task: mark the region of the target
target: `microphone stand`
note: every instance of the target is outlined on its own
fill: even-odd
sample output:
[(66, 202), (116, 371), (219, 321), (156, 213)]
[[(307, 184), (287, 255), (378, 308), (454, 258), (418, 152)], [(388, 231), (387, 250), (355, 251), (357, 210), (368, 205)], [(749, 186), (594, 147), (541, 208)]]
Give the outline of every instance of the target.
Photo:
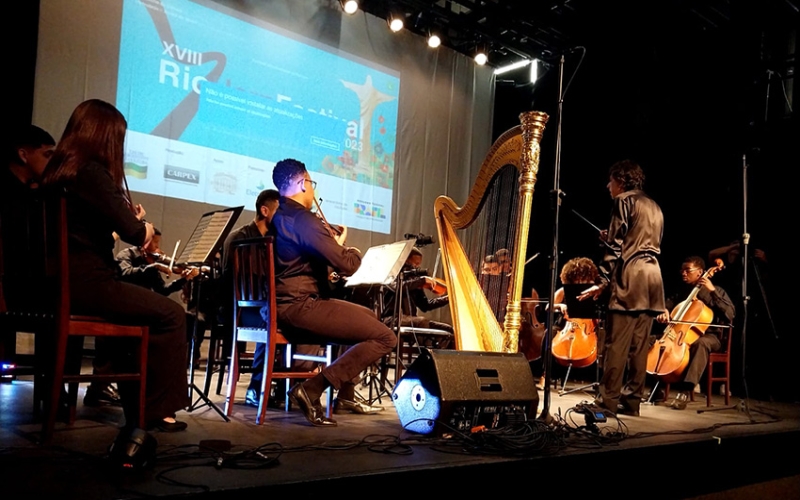
[[(742, 158), (743, 176), (743, 212), (742, 257), (742, 278), (741, 289), (743, 309), (742, 314), (741, 345), (741, 372), (744, 394), (744, 399), (733, 405), (708, 408), (697, 410), (697, 414), (713, 411), (721, 411), (733, 409), (746, 413), (750, 423), (754, 421), (751, 412), (749, 402), (749, 393), (746, 376), (746, 340), (750, 297), (748, 291), (749, 238), (747, 217), (748, 201), (748, 182), (747, 173), (748, 167), (747, 156), (745, 153)], [(729, 391), (731, 387), (725, 387), (725, 391)], [(766, 412), (760, 411), (762, 413), (773, 416)], [(711, 399), (711, 393), (706, 396)]]
[(559, 62), (559, 78), (558, 83), (559, 97), (557, 113), (558, 117), (556, 143), (554, 175), (554, 185), (552, 195), (554, 205), (553, 209), (554, 213), (552, 257), (550, 273), (549, 304), (546, 323), (546, 328), (542, 350), (543, 362), (543, 369), (545, 376), (543, 400), (543, 406), (538, 419), (548, 423), (553, 419), (549, 413), (550, 401), (550, 389), (552, 365), (551, 345), (553, 332), (554, 316), (553, 298), (555, 297), (557, 278), (558, 274), (559, 224), (562, 193), (560, 189), (560, 173), (561, 139), (564, 94), (563, 87), (564, 66), (565, 58), (562, 53)]

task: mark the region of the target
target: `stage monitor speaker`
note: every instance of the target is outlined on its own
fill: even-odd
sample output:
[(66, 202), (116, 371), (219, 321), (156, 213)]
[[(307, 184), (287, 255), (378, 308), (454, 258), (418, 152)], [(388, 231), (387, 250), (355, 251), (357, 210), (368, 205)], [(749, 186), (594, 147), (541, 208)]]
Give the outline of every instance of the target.
[(450, 350), (424, 349), (395, 385), (392, 396), (399, 418), (404, 428), (415, 433), (441, 435), (452, 432), (468, 432), (474, 427), (498, 428), (523, 422), (535, 418), (538, 407), (539, 397), (528, 362), (522, 353), (515, 354)]

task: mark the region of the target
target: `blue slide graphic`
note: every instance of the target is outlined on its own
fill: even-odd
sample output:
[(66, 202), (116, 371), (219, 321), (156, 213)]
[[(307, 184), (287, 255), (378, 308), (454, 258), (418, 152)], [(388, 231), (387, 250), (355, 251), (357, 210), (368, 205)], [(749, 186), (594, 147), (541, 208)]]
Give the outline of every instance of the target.
[(389, 70), (214, 4), (213, 8), (187, 0), (124, 0), (116, 104), (128, 121), (129, 133), (126, 144), (126, 171), (131, 190), (226, 206), (251, 205), (259, 190), (272, 187), (271, 169), (278, 160), (292, 157), (304, 162), (318, 184), (318, 195), (325, 198), (326, 216), (333, 222), (371, 231), (390, 233), (400, 76)]

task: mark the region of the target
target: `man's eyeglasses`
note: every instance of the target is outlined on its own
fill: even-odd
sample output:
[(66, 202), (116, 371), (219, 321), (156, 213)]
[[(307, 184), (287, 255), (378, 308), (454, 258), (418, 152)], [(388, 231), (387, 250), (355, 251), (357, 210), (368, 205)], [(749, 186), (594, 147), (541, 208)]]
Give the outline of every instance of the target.
[(311, 184), (312, 189), (316, 189), (317, 183), (317, 182), (310, 179), (303, 179), (303, 183), (308, 182)]
[(689, 274), (697, 271), (701, 271), (701, 269), (697, 268), (682, 268), (681, 271), (682, 275), (684, 273)]

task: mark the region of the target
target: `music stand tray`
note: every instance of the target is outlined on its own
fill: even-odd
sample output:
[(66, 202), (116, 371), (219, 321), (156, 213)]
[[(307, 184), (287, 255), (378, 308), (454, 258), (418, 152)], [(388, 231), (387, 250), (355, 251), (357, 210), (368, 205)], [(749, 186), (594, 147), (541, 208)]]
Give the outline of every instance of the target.
[(345, 286), (349, 287), (367, 285), (389, 285), (394, 281), (408, 258), (416, 240), (410, 239), (368, 248), (362, 259), (360, 267), (353, 275), (349, 277)]
[(580, 301), (577, 297), (587, 289), (591, 287), (591, 283), (587, 284), (563, 284), (564, 294), (564, 302), (567, 307), (567, 313), (571, 318), (590, 319), (595, 319), (600, 318), (596, 301), (591, 299)]

